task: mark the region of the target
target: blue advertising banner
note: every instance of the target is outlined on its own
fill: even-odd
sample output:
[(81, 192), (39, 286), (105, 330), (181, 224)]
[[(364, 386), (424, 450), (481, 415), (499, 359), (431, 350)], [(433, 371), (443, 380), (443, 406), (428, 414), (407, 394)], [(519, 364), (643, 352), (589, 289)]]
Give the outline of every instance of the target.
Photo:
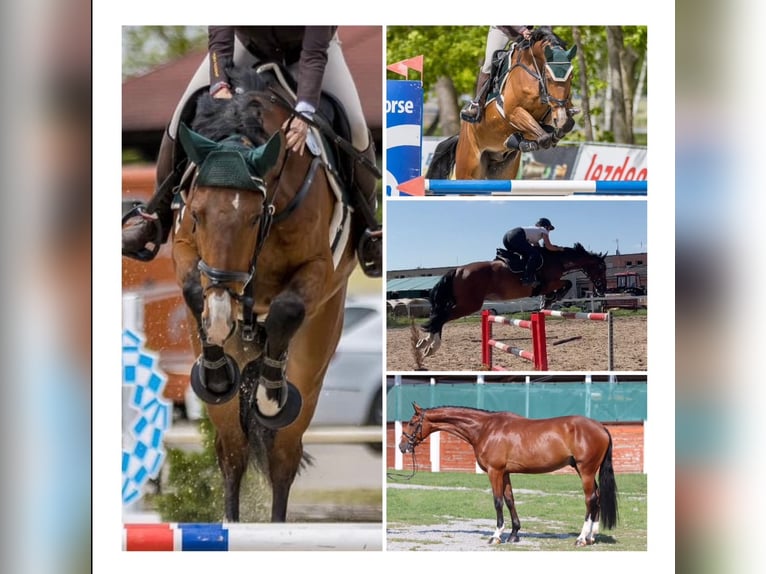
[(386, 168), (385, 183), (387, 196), (399, 196), (398, 185), (421, 175), (421, 153), (423, 106), (423, 90), (421, 81), (387, 80), (386, 116)]

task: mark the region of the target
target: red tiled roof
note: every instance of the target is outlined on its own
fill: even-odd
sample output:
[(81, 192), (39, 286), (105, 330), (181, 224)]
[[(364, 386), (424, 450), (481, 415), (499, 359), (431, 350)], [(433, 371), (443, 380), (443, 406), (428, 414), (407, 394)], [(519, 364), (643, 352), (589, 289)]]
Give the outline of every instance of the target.
[[(205, 56), (205, 52), (195, 52), (156, 68), (146, 74), (124, 80), (122, 88), (122, 120), (123, 131), (160, 131), (166, 126), (189, 81)], [(380, 26), (340, 26), (339, 34), (345, 58), (356, 84), (368, 124), (371, 129), (382, 128), (382, 30)]]

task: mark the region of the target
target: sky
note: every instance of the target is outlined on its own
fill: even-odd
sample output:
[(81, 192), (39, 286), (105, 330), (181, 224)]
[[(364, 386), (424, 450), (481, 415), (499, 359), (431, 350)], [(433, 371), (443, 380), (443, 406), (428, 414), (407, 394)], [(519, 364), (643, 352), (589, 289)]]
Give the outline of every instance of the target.
[(535, 200), (496, 198), (482, 200), (429, 198), (422, 200), (402, 199), (396, 200), (390, 199), (387, 203), (385, 236), (387, 269), (393, 270), (423, 267), (456, 266), (474, 261), (493, 259), (496, 248), (502, 246), (502, 238), (506, 231), (516, 226), (532, 226), (540, 217), (547, 217), (555, 227), (550, 236), (552, 244), (570, 246), (579, 241), (590, 251), (615, 254), (618, 244), (621, 254), (645, 252), (647, 248), (647, 212), (645, 200), (573, 200), (566, 198)]

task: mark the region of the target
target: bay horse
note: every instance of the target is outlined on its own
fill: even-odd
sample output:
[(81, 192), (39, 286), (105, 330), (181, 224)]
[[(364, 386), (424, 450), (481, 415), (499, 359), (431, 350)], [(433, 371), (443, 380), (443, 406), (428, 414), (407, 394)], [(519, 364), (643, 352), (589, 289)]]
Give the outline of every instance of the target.
[(271, 64), (271, 72), (233, 71), (230, 75), (237, 93), (231, 100), (214, 99), (205, 92), (197, 101), (192, 127), (180, 126), (179, 139), (196, 168), (182, 207), (176, 213), (173, 241), (173, 258), (177, 281), (182, 288), (192, 329), (192, 345), (198, 357), (191, 374), (192, 389), (205, 403), (216, 432), (215, 447), (225, 489), (225, 521), (238, 522), (240, 483), (250, 461), (267, 476), (272, 490), (271, 521), (285, 522), (290, 488), (304, 461), (302, 437), (313, 416), (324, 377), (341, 333), (348, 280), (356, 264), (348, 204), (335, 187), (324, 153), (317, 157), (307, 149), (302, 155), (288, 150), (282, 126), (293, 113), (280, 82), (275, 79), (283, 71)]
[(572, 60), (576, 53), (576, 45), (567, 51), (561, 45), (556, 37), (541, 29), (534, 30), (530, 39), (518, 43), (508, 57), (508, 71), (498, 89), (498, 95), (486, 104), (481, 121), (474, 123), (461, 121), (460, 133), (438, 144), (425, 178), (432, 179), (514, 179), (518, 173), (522, 152), (549, 148), (565, 136), (574, 126), (571, 102)]
[(593, 544), (599, 531), (599, 521), (608, 529), (615, 528), (618, 516), (617, 490), (612, 461), (612, 437), (604, 425), (592, 419), (581, 416), (566, 416), (543, 419), (529, 419), (510, 412), (492, 412), (474, 408), (448, 406), (424, 409), (413, 402), (414, 415), (406, 425), (399, 446), (401, 453), (411, 452), (433, 432), (444, 431), (462, 439), (472, 445), (479, 467), (488, 474), (497, 516), (497, 527), (489, 542), (499, 545), (504, 528), (503, 503), (507, 505), (511, 517), (512, 529), (508, 541), (518, 543), (521, 525), (515, 508), (510, 473), (539, 474), (551, 472), (567, 466), (573, 466), (581, 480), (585, 499), (586, 514), (582, 529), (575, 543), (577, 547)]
[(547, 308), (566, 294), (572, 286), (571, 280), (561, 278), (566, 273), (576, 270), (583, 270), (592, 283), (597, 296), (602, 296), (606, 288), (606, 271), (605, 254), (589, 253), (579, 242), (571, 248), (566, 247), (561, 251), (549, 251), (539, 247), (542, 254), (542, 265), (538, 271), (539, 285), (526, 285), (521, 282), (523, 267), (511, 268), (504, 260), (473, 262), (448, 271), (429, 292), (431, 307), (429, 318), (422, 328), (427, 334), (417, 341), (416, 348), (421, 349), (425, 357), (432, 355), (439, 349), (442, 339), (442, 329), (445, 323), (478, 312), (485, 301), (502, 301), (537, 296), (545, 296), (543, 308)]

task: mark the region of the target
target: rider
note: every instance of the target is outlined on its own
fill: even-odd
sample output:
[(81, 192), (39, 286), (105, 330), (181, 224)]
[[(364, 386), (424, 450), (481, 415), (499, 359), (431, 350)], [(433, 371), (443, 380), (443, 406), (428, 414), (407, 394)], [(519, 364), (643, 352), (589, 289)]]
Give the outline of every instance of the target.
[(527, 40), (531, 37), (533, 26), (490, 26), (487, 37), (484, 62), (481, 68), (476, 85), (476, 97), (464, 107), (461, 113), (461, 117), (465, 122), (474, 123), (481, 121), (483, 107), (489, 90), (489, 83), (494, 53), (502, 49), (512, 40), (516, 42)]
[(549, 237), (549, 232), (555, 229), (548, 218), (540, 218), (533, 227), (517, 227), (510, 230), (503, 236), (503, 245), (507, 251), (521, 254), (526, 261), (524, 274), (522, 278), (522, 284), (534, 285), (536, 281), (535, 271), (538, 264), (540, 255), (535, 247), (539, 247), (539, 242), (542, 238), (545, 249), (552, 251), (563, 251), (562, 247), (551, 244)]
[[(183, 174), (173, 168), (186, 158), (182, 147), (176, 144), (176, 136), (181, 114), (188, 100), (200, 89), (208, 86), (213, 98), (233, 98), (228, 73), (233, 66), (252, 66), (259, 62), (273, 61), (284, 64), (298, 83), (296, 111), (310, 117), (319, 105), (320, 93), (324, 89), (340, 101), (348, 117), (353, 147), (375, 164), (375, 152), (355, 85), (343, 56), (337, 34), (337, 26), (286, 26), (266, 27), (208, 26), (208, 54), (193, 77), (180, 101), (164, 134), (157, 162), (157, 190), (147, 205), (138, 207), (122, 232), (122, 255), (149, 260), (155, 255), (148, 255), (146, 244), (154, 242), (159, 228), (163, 244), (167, 239), (172, 220), (171, 200)], [(303, 153), (308, 134), (308, 124), (298, 115), (284, 124), (287, 146), (294, 152)], [(366, 169), (358, 166), (354, 173), (356, 191), (350, 195), (355, 206), (373, 195), (377, 179)], [(380, 267), (380, 253), (371, 251), (369, 247), (358, 255), (365, 273), (374, 274)], [(369, 225), (358, 208), (354, 212), (354, 228), (368, 230)]]

